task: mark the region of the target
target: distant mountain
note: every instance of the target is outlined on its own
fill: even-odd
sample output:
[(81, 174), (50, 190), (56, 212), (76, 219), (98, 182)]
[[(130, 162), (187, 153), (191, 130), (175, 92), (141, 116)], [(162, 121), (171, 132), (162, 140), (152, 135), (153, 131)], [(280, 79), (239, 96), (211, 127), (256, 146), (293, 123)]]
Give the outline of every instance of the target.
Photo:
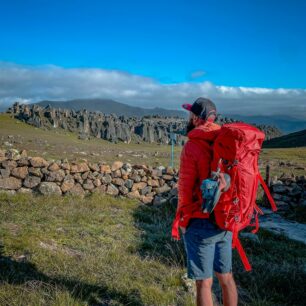
[(48, 105), (57, 108), (79, 110), (85, 109), (93, 112), (97, 111), (101, 112), (105, 114), (110, 114), (112, 113), (118, 116), (123, 115), (129, 117), (141, 117), (149, 115), (154, 115), (174, 117), (177, 116), (181, 118), (186, 118), (186, 112), (177, 110), (166, 109), (158, 107), (152, 108), (147, 108), (137, 107), (121, 103), (113, 100), (107, 99), (75, 99), (77, 100), (59, 101), (51, 101), (45, 100), (37, 103), (33, 103), (44, 107)]
[(286, 116), (246, 116), (234, 114), (229, 114), (228, 116), (237, 120), (240, 120), (244, 122), (252, 124), (252, 123), (256, 123), (258, 125), (262, 124), (266, 125), (275, 126), (281, 130), (284, 134), (286, 134), (306, 129), (306, 120), (301, 120), (294, 118)]
[(265, 142), (263, 147), (270, 148), (283, 148), (298, 147), (302, 147), (306, 146), (306, 129), (304, 130), (292, 133), (279, 137), (274, 138)]

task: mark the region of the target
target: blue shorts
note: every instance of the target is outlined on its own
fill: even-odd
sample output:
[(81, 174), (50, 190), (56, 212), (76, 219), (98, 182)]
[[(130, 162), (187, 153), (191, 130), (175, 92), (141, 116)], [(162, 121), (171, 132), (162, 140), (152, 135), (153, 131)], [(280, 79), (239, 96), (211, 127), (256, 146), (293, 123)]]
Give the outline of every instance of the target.
[(189, 278), (197, 280), (200, 280), (213, 277), (213, 271), (220, 273), (227, 273), (232, 271), (232, 232), (226, 231), (219, 228), (208, 219), (195, 218), (190, 220), (185, 233), (183, 236), (187, 257), (187, 273)]

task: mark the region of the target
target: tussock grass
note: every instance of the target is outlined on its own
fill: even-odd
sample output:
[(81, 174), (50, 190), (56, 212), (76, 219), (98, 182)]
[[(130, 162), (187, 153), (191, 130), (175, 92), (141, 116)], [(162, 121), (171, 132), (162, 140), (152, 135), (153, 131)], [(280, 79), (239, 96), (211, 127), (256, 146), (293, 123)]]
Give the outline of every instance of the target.
[(0, 278), (2, 284), (0, 288), (0, 305), (177, 305), (191, 305), (191, 297), (182, 285), (181, 276), (184, 272), (181, 266), (170, 266), (157, 258), (141, 256), (139, 247), (142, 240), (142, 232), (137, 228), (134, 214), (140, 204), (128, 199), (116, 199), (111, 197), (94, 194), (83, 199), (76, 197), (35, 197), (28, 195), (22, 195), (8, 196), (0, 193), (2, 223), (0, 229), (2, 247), (0, 265)]
[[(10, 196), (0, 192), (0, 213), (3, 219), (0, 226), (1, 244), (0, 275), (0, 305), (193, 305), (194, 301), (182, 279), (185, 272), (185, 255), (182, 242), (171, 241), (170, 232), (175, 208), (169, 204), (159, 206), (145, 206), (132, 200), (93, 194), (82, 199), (76, 196), (59, 197), (55, 196), (46, 197), (21, 194)], [(253, 271), (249, 273), (244, 271), (238, 255), (234, 252), (234, 275), (239, 287), (240, 305), (302, 305), (306, 298), (304, 286), (306, 280), (305, 269), (306, 249), (304, 245), (289, 240), (282, 236), (276, 236), (262, 230), (259, 233), (259, 243), (245, 239), (242, 242), (253, 266)]]

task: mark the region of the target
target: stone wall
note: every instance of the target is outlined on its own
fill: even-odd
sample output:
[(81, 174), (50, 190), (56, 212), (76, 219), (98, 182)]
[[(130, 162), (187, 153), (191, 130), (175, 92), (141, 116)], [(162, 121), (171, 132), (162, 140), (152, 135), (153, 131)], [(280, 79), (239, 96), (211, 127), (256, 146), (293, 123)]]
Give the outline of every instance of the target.
[(284, 174), (280, 177), (274, 177), (271, 183), (271, 187), (272, 195), (275, 201), (279, 211), (287, 211), (295, 208), (299, 206), (306, 206), (306, 180), (305, 176), (300, 176), (288, 175)]
[(170, 167), (164, 167), (160, 166), (155, 168), (143, 165), (133, 165), (119, 161), (114, 162), (111, 166), (104, 163), (90, 163), (85, 160), (81, 162), (70, 162), (66, 160), (47, 161), (41, 157), (35, 157), (27, 156), (26, 150), (20, 151), (13, 149), (0, 150), (0, 189), (12, 194), (17, 193), (36, 193), (44, 195), (53, 194), (65, 195), (66, 194), (75, 194), (83, 196), (93, 192), (98, 192), (113, 195), (121, 195), (130, 198), (138, 199), (144, 203), (161, 203), (176, 195), (177, 191), (176, 187), (178, 178), (177, 170)]
[[(17, 193), (35, 193), (45, 195), (56, 193), (60, 195), (71, 194), (75, 194), (83, 196), (93, 192), (99, 192), (117, 196), (119, 195), (137, 199), (147, 204), (151, 203), (156, 204), (165, 202), (169, 200), (176, 203), (177, 199), (177, 192), (178, 170), (170, 167), (159, 166), (154, 168), (146, 165), (133, 165), (119, 161), (115, 161), (111, 166), (105, 163), (90, 163), (85, 160), (81, 162), (70, 162), (66, 160), (47, 161), (41, 157), (35, 157), (27, 156), (26, 150), (20, 151), (13, 149), (0, 150), (0, 189), (12, 194)], [(272, 195), (276, 202), (279, 211), (287, 211), (298, 206), (306, 206), (306, 180), (305, 176), (294, 177), (296, 176), (282, 175), (280, 178), (274, 177), (271, 183), (271, 189)]]

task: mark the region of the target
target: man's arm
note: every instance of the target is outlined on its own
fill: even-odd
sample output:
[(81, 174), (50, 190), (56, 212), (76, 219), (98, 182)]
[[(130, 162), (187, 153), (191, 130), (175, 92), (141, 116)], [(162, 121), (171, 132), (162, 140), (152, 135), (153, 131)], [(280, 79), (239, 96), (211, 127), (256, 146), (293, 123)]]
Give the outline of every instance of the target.
[(178, 185), (178, 202), (177, 213), (179, 216), (179, 226), (182, 228), (186, 228), (189, 218), (188, 218), (191, 213), (193, 193), (194, 186), (197, 178), (197, 166), (196, 157), (194, 153), (196, 151), (195, 144), (189, 141), (186, 144), (182, 152), (180, 162), (179, 176)]

